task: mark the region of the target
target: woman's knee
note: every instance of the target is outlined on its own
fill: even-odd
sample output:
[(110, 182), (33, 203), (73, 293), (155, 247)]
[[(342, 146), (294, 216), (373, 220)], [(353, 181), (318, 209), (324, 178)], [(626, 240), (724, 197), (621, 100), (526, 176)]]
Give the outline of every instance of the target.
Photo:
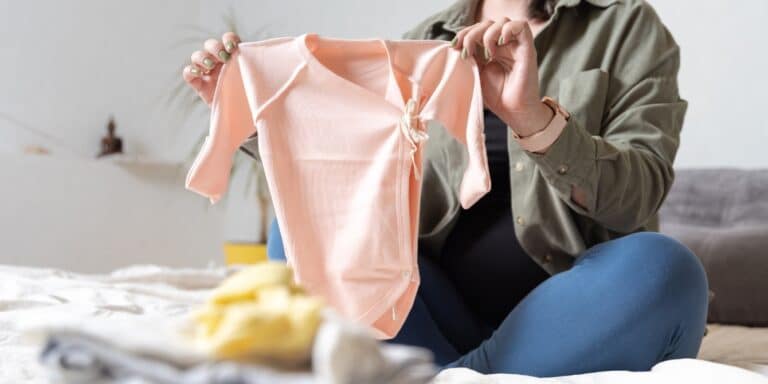
[(634, 260), (630, 261), (647, 265), (660, 274), (669, 278), (699, 280), (699, 283), (706, 282), (703, 266), (697, 256), (688, 248), (676, 239), (660, 233), (652, 232), (640, 232), (625, 236), (622, 240), (626, 241), (626, 246), (635, 252), (629, 252), (630, 257), (634, 256)]
[(708, 306), (708, 285), (705, 271), (698, 257), (680, 242), (668, 236), (658, 233), (644, 232), (627, 236), (628, 247), (635, 249), (633, 262), (638, 263), (635, 268), (644, 268), (646, 281), (637, 283), (640, 287), (639, 294), (646, 296), (639, 301), (647, 304), (643, 309), (659, 313), (657, 319), (663, 324), (675, 327), (674, 342), (666, 347), (664, 359), (676, 357), (695, 357), (698, 352), (706, 322)]
[(654, 232), (638, 232), (616, 240), (620, 254), (612, 256), (618, 258), (618, 263), (626, 263), (624, 270), (635, 277), (626, 276), (641, 287), (645, 287), (648, 293), (670, 298), (678, 297), (689, 302), (706, 305), (708, 286), (705, 271), (699, 259), (693, 252), (680, 242), (666, 235)]

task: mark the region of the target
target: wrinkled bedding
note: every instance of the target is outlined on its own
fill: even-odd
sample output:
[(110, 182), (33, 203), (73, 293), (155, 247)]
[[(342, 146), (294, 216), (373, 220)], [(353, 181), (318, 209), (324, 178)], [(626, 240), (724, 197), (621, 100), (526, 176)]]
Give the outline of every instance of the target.
[(39, 346), (24, 338), (21, 332), (30, 324), (47, 318), (68, 317), (107, 318), (120, 318), (157, 315), (178, 318), (203, 301), (208, 290), (216, 286), (229, 272), (223, 268), (213, 268), (197, 270), (187, 269), (170, 269), (153, 266), (137, 266), (119, 270), (107, 275), (81, 275), (59, 270), (0, 266), (0, 357), (0, 383), (32, 383), (45, 382), (45, 374), (36, 362)]
[[(211, 289), (233, 271), (223, 267), (212, 267), (204, 269), (172, 269), (155, 266), (135, 266), (104, 275), (82, 275), (59, 270), (4, 266), (0, 266), (0, 383), (46, 383), (47, 373), (36, 363), (39, 345), (24, 337), (23, 332), (30, 323), (36, 323), (43, 319), (52, 319), (64, 317), (107, 318), (130, 318), (160, 316), (171, 318), (183, 316), (193, 307), (201, 303)], [(653, 371), (641, 373), (619, 372), (607, 372), (552, 379), (542, 379), (513, 375), (480, 375), (469, 370), (459, 369), (442, 371), (434, 381), (438, 384), (471, 382), (476, 383), (614, 383), (618, 382), (637, 383), (675, 382), (710, 383), (728, 382), (739, 383), (768, 383), (768, 377), (731, 366), (689, 359), (670, 361), (657, 365)], [(742, 367), (768, 375), (768, 359), (768, 329), (716, 326), (711, 326), (709, 335), (705, 339), (700, 358)]]

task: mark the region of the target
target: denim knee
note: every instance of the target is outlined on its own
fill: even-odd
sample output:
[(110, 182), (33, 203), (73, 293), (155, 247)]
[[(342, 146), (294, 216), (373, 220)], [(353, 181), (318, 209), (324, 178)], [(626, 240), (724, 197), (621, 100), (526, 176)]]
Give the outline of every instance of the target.
[(282, 238), (280, 232), (278, 223), (276, 219), (273, 219), (270, 226), (268, 235), (267, 240), (267, 256), (269, 260), (276, 261), (281, 261), (285, 262), (287, 260), (285, 254)]
[(628, 235), (618, 240), (626, 252), (622, 252), (622, 261), (628, 263), (629, 270), (633, 270), (642, 276), (637, 283), (645, 286), (649, 293), (658, 295), (662, 297), (679, 296), (689, 305), (697, 306), (706, 305), (708, 293), (708, 285), (706, 275), (701, 262), (693, 252), (680, 242), (666, 235), (654, 232), (641, 232)]

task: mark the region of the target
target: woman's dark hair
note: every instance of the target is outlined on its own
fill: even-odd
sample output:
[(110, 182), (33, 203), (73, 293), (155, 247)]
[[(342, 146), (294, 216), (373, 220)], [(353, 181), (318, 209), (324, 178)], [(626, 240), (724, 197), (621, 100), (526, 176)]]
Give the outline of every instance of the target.
[(558, 0), (531, 0), (529, 6), (529, 11), (530, 17), (543, 20), (547, 20), (553, 15), (555, 5)]

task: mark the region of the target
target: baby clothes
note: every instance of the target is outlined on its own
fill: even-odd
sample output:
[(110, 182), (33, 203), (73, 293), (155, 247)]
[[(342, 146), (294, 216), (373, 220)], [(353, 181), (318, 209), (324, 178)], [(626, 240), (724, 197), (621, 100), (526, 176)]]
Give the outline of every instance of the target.
[(467, 164), (458, 193), (462, 207), (467, 209), (491, 189), (483, 128), (483, 105), (478, 67), (473, 59), (464, 59), (444, 41), (398, 41), (333, 39), (305, 33), (298, 37), (285, 37), (241, 44), (231, 60), (223, 66), (213, 98), (209, 133), (186, 179), (187, 188), (217, 201), (226, 189), (235, 152), (246, 139), (257, 133), (258, 147), (288, 260), (298, 283), (311, 293), (319, 296), (343, 315), (373, 327), (381, 339), (396, 336), (412, 306), (418, 286), (417, 246), (423, 146), (428, 137), (425, 123), (435, 120), (466, 148)]
[(200, 347), (218, 359), (259, 360), (298, 364), (308, 360), (314, 338), (321, 321), (321, 303), (319, 299), (305, 294), (302, 289), (294, 284), (291, 270), (283, 263), (272, 262), (259, 264), (242, 270), (224, 280), (212, 293), (206, 304), (195, 312), (195, 340)]

